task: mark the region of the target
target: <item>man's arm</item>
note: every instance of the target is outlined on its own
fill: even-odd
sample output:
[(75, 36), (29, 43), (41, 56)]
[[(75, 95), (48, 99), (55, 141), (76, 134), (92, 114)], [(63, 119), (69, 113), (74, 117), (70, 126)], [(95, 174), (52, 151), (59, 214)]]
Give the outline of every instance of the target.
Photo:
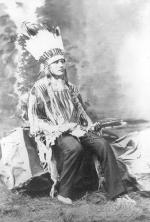
[[(41, 117), (39, 117), (38, 105), (39, 105), (39, 99), (37, 95), (37, 93), (35, 87), (33, 87), (30, 93), (29, 98), (28, 111), (28, 115), (30, 127), (30, 132), (32, 135), (36, 135), (41, 132), (50, 132), (50, 131), (52, 128), (52, 126), (54, 130), (54, 126), (51, 125), (48, 120), (45, 119), (41, 119)], [(40, 102), (42, 105), (42, 101), (40, 101)], [(43, 105), (43, 110), (44, 108), (44, 103)]]

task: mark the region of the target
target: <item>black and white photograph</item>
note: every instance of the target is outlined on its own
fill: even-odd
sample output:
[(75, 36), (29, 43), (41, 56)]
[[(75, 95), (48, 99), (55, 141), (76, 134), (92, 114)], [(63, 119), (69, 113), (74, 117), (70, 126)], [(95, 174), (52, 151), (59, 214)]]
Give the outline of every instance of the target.
[(150, 222), (150, 0), (17, 0), (0, 0), (0, 153), (0, 222), (141, 222)]

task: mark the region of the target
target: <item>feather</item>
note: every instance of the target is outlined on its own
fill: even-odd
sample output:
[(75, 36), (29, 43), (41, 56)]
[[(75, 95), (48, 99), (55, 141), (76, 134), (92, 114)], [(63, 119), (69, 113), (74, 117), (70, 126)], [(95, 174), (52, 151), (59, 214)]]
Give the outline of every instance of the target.
[(35, 59), (40, 61), (43, 62), (47, 59), (53, 57), (52, 63), (53, 62), (57, 60), (58, 60), (57, 55), (64, 57), (64, 48), (61, 36), (59, 27), (49, 27), (45, 25), (41, 24), (33, 24), (29, 22), (24, 22), (22, 25), (22, 29), (18, 39), (18, 44), (25, 47), (25, 48)]

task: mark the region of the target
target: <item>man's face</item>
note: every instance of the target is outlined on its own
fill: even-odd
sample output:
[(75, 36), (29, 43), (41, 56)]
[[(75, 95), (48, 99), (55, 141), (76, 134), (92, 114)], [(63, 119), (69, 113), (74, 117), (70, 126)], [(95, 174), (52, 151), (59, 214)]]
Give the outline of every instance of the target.
[(49, 71), (54, 75), (60, 76), (64, 74), (65, 72), (66, 67), (65, 60), (66, 59), (60, 59), (48, 65)]

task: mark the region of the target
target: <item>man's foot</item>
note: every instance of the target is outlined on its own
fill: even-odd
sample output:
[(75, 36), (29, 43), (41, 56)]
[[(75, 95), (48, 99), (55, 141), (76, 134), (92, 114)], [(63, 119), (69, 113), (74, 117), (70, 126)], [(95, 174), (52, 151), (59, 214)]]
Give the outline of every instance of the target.
[(119, 204), (127, 204), (136, 205), (136, 201), (131, 198), (126, 194), (124, 195), (123, 195), (115, 199), (115, 202)]
[(72, 204), (72, 200), (70, 198), (66, 198), (60, 195), (57, 196), (57, 197), (59, 201), (63, 202), (62, 203), (71, 205)]

